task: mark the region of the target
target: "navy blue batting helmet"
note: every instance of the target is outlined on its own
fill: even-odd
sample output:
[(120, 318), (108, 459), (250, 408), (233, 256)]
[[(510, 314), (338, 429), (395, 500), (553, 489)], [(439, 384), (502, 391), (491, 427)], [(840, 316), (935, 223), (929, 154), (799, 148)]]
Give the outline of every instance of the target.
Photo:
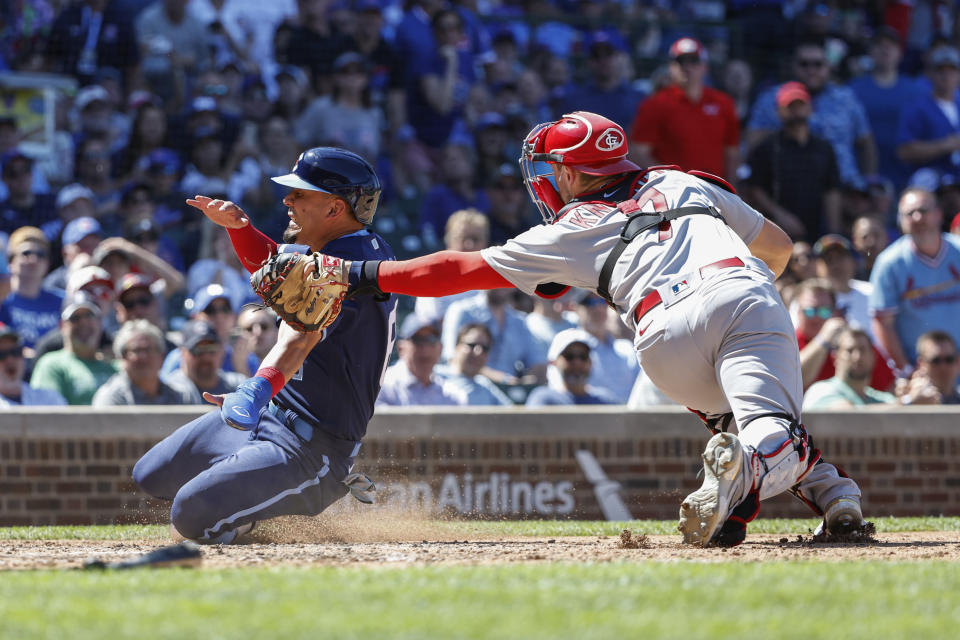
[(271, 178), (274, 182), (293, 188), (318, 191), (335, 195), (346, 201), (352, 208), (356, 219), (365, 225), (370, 223), (376, 211), (381, 193), (381, 184), (372, 166), (360, 156), (348, 150), (331, 147), (316, 147), (301, 153), (290, 174)]

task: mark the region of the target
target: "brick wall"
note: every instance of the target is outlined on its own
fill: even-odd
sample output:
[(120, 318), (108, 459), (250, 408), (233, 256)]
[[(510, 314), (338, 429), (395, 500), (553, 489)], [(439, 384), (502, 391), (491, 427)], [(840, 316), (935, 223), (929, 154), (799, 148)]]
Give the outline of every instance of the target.
[[(589, 450), (609, 479), (621, 485), (618, 494), (634, 518), (675, 518), (680, 498), (698, 486), (699, 455), (708, 433), (685, 411), (623, 412), (604, 407), (583, 414), (564, 409), (536, 411), (474, 408), (468, 411), (383, 410), (374, 420), (355, 466), (378, 481), (380, 504), (501, 517), (603, 518), (593, 483), (587, 479), (575, 452)], [(26, 409), (0, 414), (0, 525), (165, 522), (169, 505), (149, 500), (129, 481), (133, 464), (156, 441), (199, 414), (198, 408), (150, 408), (95, 410), (86, 409)], [(845, 468), (862, 486), (866, 511), (873, 515), (960, 515), (960, 412), (941, 408), (915, 408), (911, 410), (812, 414), (805, 419), (825, 457)], [(787, 495), (764, 503), (762, 516), (808, 517), (809, 509)]]

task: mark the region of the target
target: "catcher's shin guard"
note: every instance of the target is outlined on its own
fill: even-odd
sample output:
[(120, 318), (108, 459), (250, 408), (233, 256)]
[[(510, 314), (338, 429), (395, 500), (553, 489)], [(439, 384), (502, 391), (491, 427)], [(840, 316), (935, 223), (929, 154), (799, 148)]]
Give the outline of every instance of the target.
[(746, 473), (751, 484), (750, 491), (757, 491), (760, 501), (789, 490), (800, 481), (819, 458), (819, 451), (813, 448), (803, 426), (785, 414), (772, 414), (758, 417), (741, 427), (740, 438), (749, 457)]

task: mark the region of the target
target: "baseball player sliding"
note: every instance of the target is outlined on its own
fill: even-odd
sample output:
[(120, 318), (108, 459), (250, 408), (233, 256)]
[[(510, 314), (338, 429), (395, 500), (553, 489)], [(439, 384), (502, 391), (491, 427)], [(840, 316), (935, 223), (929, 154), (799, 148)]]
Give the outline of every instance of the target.
[[(823, 525), (832, 534), (845, 534), (862, 525), (859, 487), (822, 458), (801, 423), (801, 369), (793, 326), (773, 283), (789, 259), (793, 243), (779, 227), (743, 202), (723, 180), (707, 174), (686, 173), (675, 167), (640, 168), (628, 160), (625, 132), (611, 120), (589, 112), (574, 112), (555, 122), (540, 124), (526, 136), (520, 161), (528, 191), (546, 222), (501, 245), (476, 252), (443, 251), (407, 261), (346, 261), (334, 266), (326, 256), (313, 256), (336, 274), (331, 281), (349, 281), (350, 296), (388, 292), (417, 296), (442, 296), (473, 289), (512, 287), (543, 296), (559, 295), (568, 286), (592, 289), (605, 297), (635, 334), (635, 346), (642, 369), (667, 396), (697, 412), (714, 432), (703, 453), (704, 477), (702, 486), (682, 501), (679, 526), (686, 544), (732, 546), (744, 541), (747, 523), (756, 517), (761, 500), (789, 490), (825, 517)], [(725, 431), (736, 426), (737, 435)]]
[[(221, 407), (185, 425), (148, 451), (135, 465), (132, 479), (153, 497), (172, 500), (171, 524), (181, 536), (203, 543), (230, 543), (253, 528), (256, 522), (282, 515), (316, 515), (349, 492), (362, 501), (371, 502), (372, 483), (363, 475), (350, 473), (376, 399), (395, 334), (396, 300), (392, 295), (341, 302), (342, 294), (323, 301), (328, 312), (323, 322), (305, 323), (291, 316), (280, 327), (277, 344), (270, 350), (256, 374), (224, 397), (204, 393), (204, 399)], [(254, 272), (269, 256), (304, 256), (321, 249), (331, 255), (356, 260), (390, 260), (394, 254), (382, 238), (366, 229), (376, 211), (382, 187), (372, 167), (356, 154), (340, 149), (321, 147), (303, 152), (290, 174), (272, 179), (292, 189), (283, 200), (291, 219), (282, 240), (300, 245), (278, 245), (255, 229), (238, 205), (202, 196), (186, 201), (227, 230), (243, 266)]]

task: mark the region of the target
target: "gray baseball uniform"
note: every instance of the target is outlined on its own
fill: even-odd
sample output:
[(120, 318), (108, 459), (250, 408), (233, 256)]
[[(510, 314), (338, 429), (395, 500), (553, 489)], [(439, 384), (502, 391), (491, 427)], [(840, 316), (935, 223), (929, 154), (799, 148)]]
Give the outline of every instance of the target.
[[(790, 318), (773, 284), (773, 274), (764, 262), (752, 256), (748, 246), (762, 230), (764, 217), (732, 193), (696, 177), (674, 170), (651, 170), (634, 197), (643, 212), (660, 212), (687, 206), (716, 207), (724, 220), (705, 215), (689, 215), (672, 221), (667, 229), (653, 227), (634, 239), (618, 258), (609, 286), (611, 297), (624, 322), (635, 330), (634, 344), (644, 373), (671, 399), (713, 417), (732, 412), (747, 456), (741, 498), (751, 491), (759, 491), (761, 499), (777, 494), (797, 484), (803, 496), (822, 508), (839, 496), (860, 496), (856, 484), (825, 462), (811, 468), (792, 447), (786, 447), (791, 425), (781, 414), (800, 418), (802, 383), (798, 349)], [(568, 207), (554, 224), (534, 227), (501, 246), (484, 249), (481, 255), (489, 265), (518, 288), (532, 294), (539, 284), (553, 282), (596, 290), (602, 265), (616, 244), (627, 217), (612, 204), (596, 200)], [(655, 290), (663, 301), (643, 314), (634, 313), (643, 300)], [(702, 269), (724, 261), (723, 268)]]

